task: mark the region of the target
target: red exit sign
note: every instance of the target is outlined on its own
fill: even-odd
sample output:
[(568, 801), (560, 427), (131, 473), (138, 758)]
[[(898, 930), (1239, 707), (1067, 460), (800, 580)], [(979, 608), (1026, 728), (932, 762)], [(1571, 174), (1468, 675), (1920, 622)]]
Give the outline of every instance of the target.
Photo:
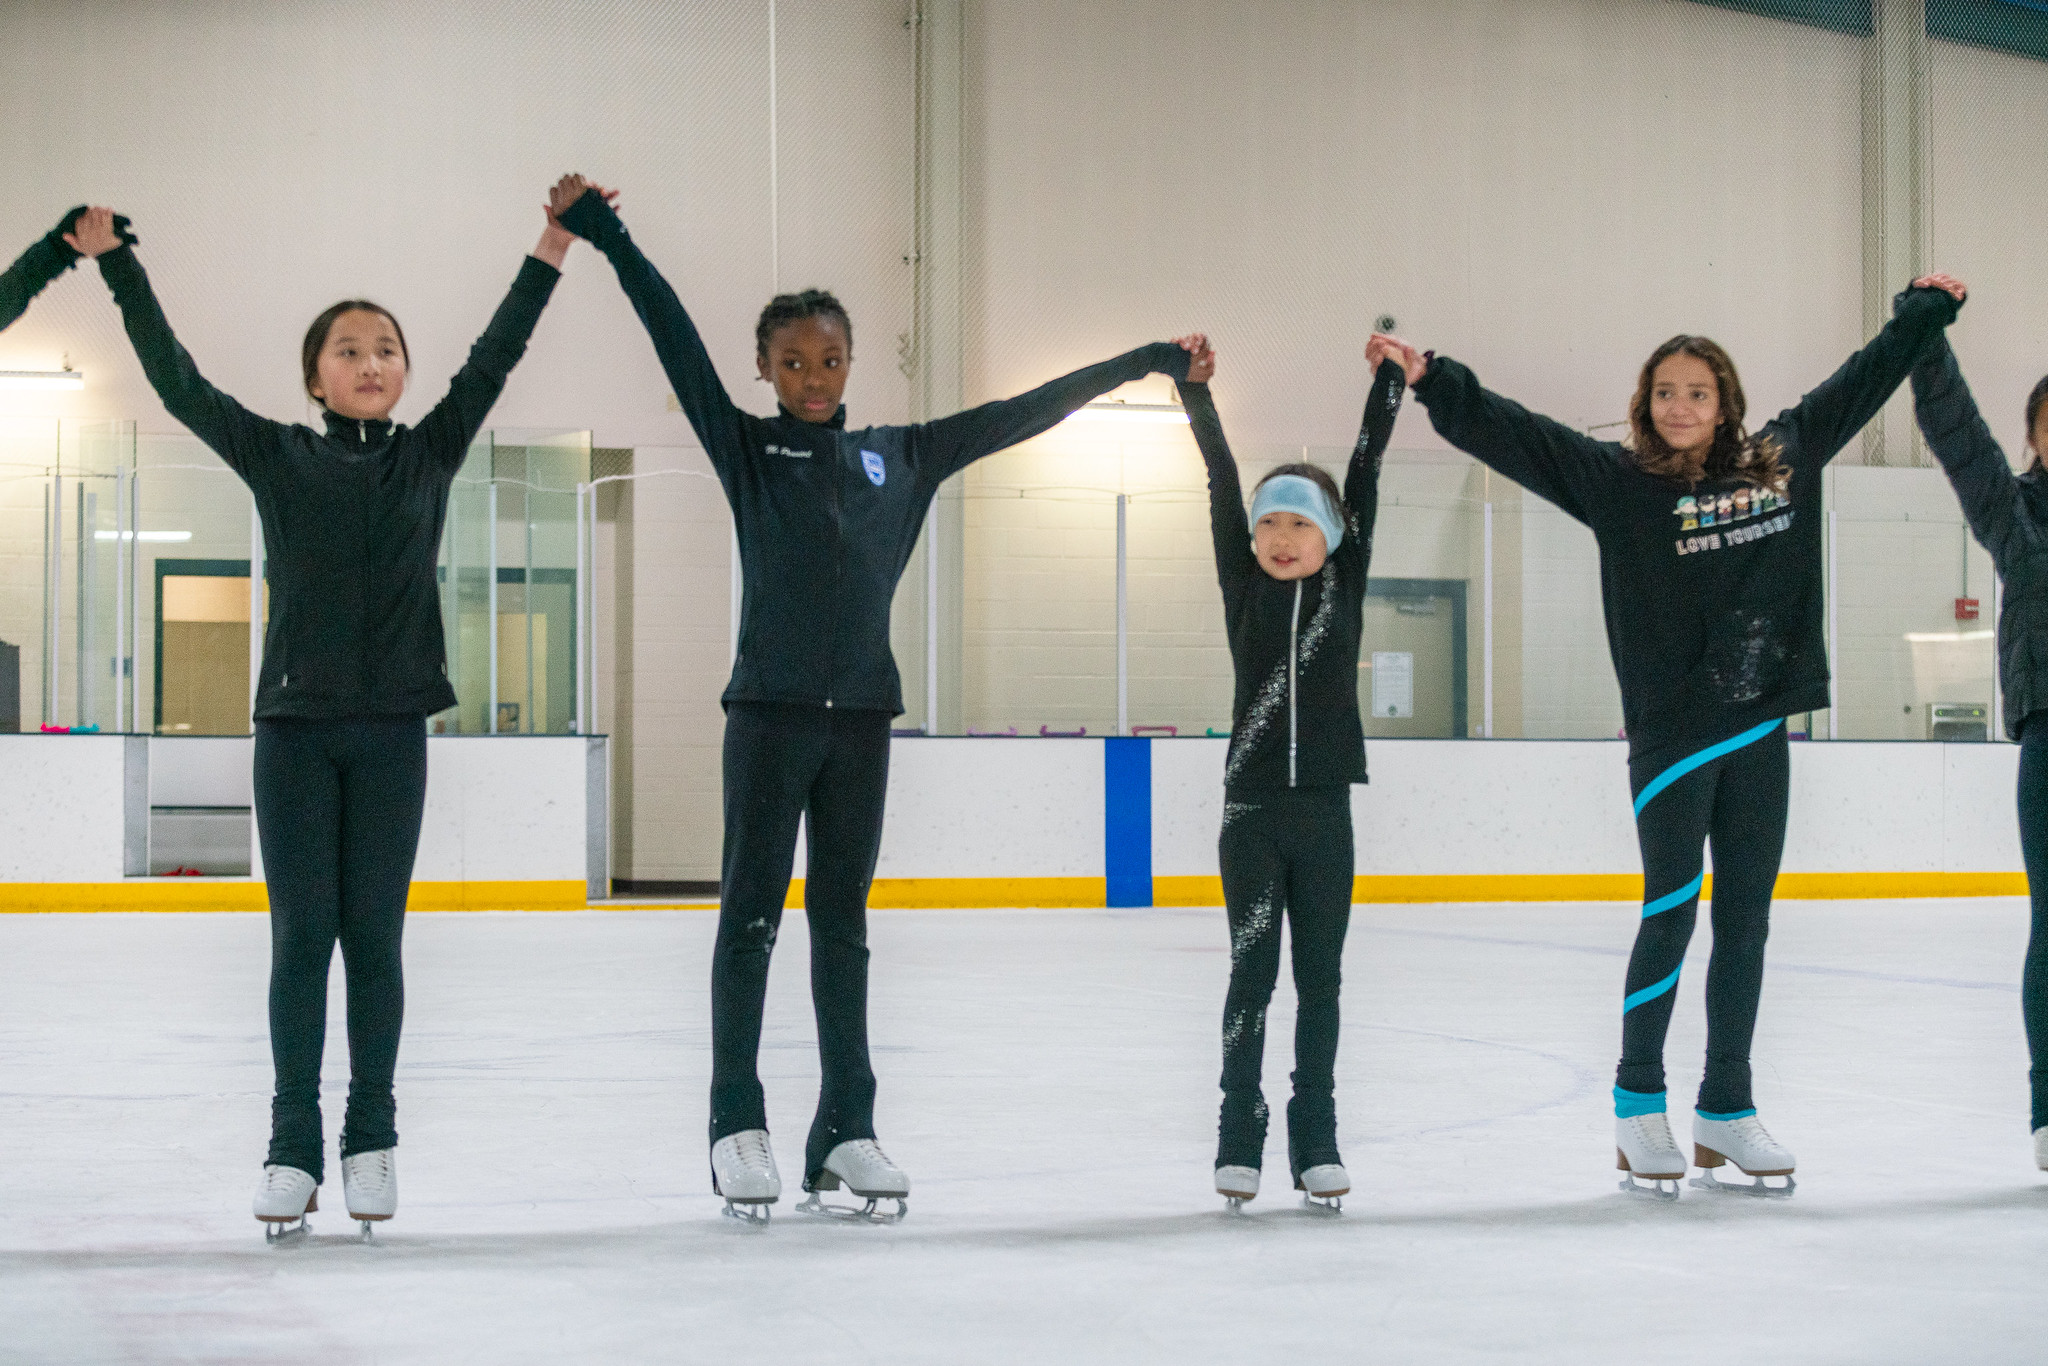
[(1967, 597), (1959, 597), (1954, 600), (1955, 620), (1960, 621), (1977, 621), (1980, 615), (1979, 599)]

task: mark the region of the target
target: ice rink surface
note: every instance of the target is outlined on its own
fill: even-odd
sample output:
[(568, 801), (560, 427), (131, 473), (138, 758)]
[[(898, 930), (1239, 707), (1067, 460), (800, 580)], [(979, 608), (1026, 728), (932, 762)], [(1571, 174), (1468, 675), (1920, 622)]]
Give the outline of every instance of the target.
[[(267, 1137), (266, 920), (257, 915), (0, 916), (0, 1362), (612, 1363), (675, 1362), (2015, 1363), (2048, 1360), (2048, 1177), (2031, 1166), (2017, 984), (2027, 924), (2018, 899), (1927, 902), (1780, 903), (1756, 1056), (1761, 1117), (1799, 1157), (1800, 1191), (1788, 1202), (1689, 1191), (1671, 1206), (1617, 1193), (1609, 1101), (1623, 960), (1639, 912), (1627, 905), (1360, 907), (1349, 944), (1339, 1091), (1342, 1148), (1356, 1184), (1341, 1218), (1304, 1213), (1289, 1193), (1278, 1116), (1267, 1154), (1268, 1193), (1235, 1218), (1210, 1191), (1226, 937), (1220, 910), (875, 912), (872, 1014), (882, 1143), (913, 1177), (909, 1220), (897, 1227), (850, 1226), (793, 1213), (816, 1076), (801, 915), (792, 915), (775, 966), (763, 1065), (787, 1195), (765, 1230), (722, 1218), (706, 1177), (707, 973), (715, 917), (703, 912), (418, 915), (408, 925), (409, 1016), (399, 1072), (401, 1212), (369, 1246), (342, 1213), (336, 1158), (309, 1240), (271, 1249), (247, 1211)], [(1684, 980), (1668, 1059), (1680, 1142), (1702, 1047), (1703, 926)], [(1269, 1028), (1268, 1097), (1284, 1102), (1293, 998), (1284, 983)], [(336, 971), (325, 1105), (333, 1144), (346, 1076)]]

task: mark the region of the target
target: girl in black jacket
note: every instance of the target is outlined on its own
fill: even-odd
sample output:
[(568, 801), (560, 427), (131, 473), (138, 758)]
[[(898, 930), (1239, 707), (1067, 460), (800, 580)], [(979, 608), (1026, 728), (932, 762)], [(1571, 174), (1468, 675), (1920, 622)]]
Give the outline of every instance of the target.
[(324, 1148), (318, 1097), (330, 961), (338, 938), (346, 970), (351, 1083), (340, 1147), (346, 1204), (365, 1229), (396, 1211), (394, 1070), (403, 1010), (400, 940), (426, 789), (425, 717), (456, 703), (446, 672), (436, 564), (450, 485), (548, 301), (572, 237), (552, 220), (442, 401), (413, 429), (389, 420), (409, 377), (409, 355), (396, 319), (376, 304), (348, 300), (323, 311), (306, 334), (301, 358), (305, 390), (324, 409), (324, 431), (262, 419), (207, 382), (171, 330), (135, 252), (115, 236), (111, 215), (96, 208), (84, 218), (70, 245), (98, 261), (147, 376), (169, 412), (217, 453), (250, 487), (264, 530), (270, 602), (254, 717), (254, 799), (271, 915), (270, 1029), (276, 1077), (270, 1148), (253, 1210), (276, 1234), (315, 1208)]
[(2006, 733), (2021, 744), (2017, 800), (2020, 837), (2032, 901), (2032, 927), (2024, 964), (2021, 1001), (2031, 1060), (2031, 1126), (2037, 1167), (2048, 1171), (2048, 473), (2044, 473), (2041, 453), (2048, 450), (2048, 377), (2036, 384), (2024, 407), (2031, 463), (2016, 477), (1976, 405), (1952, 351), (1944, 341), (1914, 368), (1912, 382), (1920, 428), (1955, 489), (1972, 532), (1990, 554), (2004, 587), (1997, 636)]
[(552, 203), (563, 224), (604, 251), (638, 314), (732, 507), (744, 586), (739, 646), (724, 702), (724, 824), (720, 919), (712, 967), (713, 1065), (709, 1132), (713, 1183), (734, 1216), (764, 1217), (782, 1189), (770, 1142), (758, 1062), (768, 965), (782, 916), (800, 819), (810, 862), (804, 886), (823, 1084), (805, 1155), (806, 1210), (831, 1212), (815, 1193), (845, 1187), (868, 1202), (907, 1197), (908, 1177), (879, 1149), (872, 1124), (876, 1082), (868, 1055), (866, 903), (882, 832), (891, 718), (903, 710), (889, 639), (890, 602), (939, 484), (977, 459), (1045, 432), (1093, 398), (1152, 372), (1184, 376), (1188, 353), (1172, 343), (1153, 343), (1010, 398), (916, 425), (848, 429), (841, 399), (852, 358), (851, 319), (832, 295), (813, 289), (772, 299), (756, 327), (758, 374), (774, 385), (779, 412), (764, 419), (734, 405), (677, 294), (635, 244), (602, 189), (572, 175), (557, 184)]
[(1197, 349), (1181, 394), (1208, 473), (1213, 542), (1236, 681), (1219, 854), (1231, 939), (1231, 977), (1225, 1006), (1216, 1189), (1235, 1208), (1257, 1195), (1269, 1112), (1260, 1089), (1265, 1017), (1278, 974), (1282, 914), (1289, 922), (1298, 1005), (1292, 1097), (1287, 1110), (1289, 1163), (1294, 1186), (1311, 1205), (1337, 1209), (1350, 1184), (1337, 1147), (1334, 1093), (1342, 955), (1355, 883), (1349, 786), (1366, 781), (1357, 669), (1380, 467), (1406, 383), (1398, 365), (1387, 361), (1377, 371), (1341, 495), (1329, 475), (1313, 465), (1282, 465), (1255, 486), (1248, 526), (1238, 473), (1207, 386), (1216, 361), (1205, 337), (1187, 338)]
[[(1965, 289), (1949, 276), (1924, 276), (1895, 300), (1893, 321), (1836, 373), (1752, 437), (1744, 427), (1746, 405), (1732, 360), (1708, 338), (1679, 335), (1659, 347), (1644, 365), (1630, 409), (1630, 443), (1601, 442), (1485, 390), (1468, 368), (1390, 337), (1374, 337), (1368, 354), (1398, 356), (1439, 434), (1588, 526), (1598, 542), (1609, 648), (1621, 689), (1646, 893), (1623, 998), (1623, 1046), (1614, 1093), (1621, 1188), (1675, 1199), (1688, 1167), (1666, 1119), (1663, 1044), (1704, 881), (1703, 843), (1713, 842), (1713, 948), (1706, 983), (1708, 1053), (1692, 1130), (1700, 1186), (1784, 1194), (1793, 1190), (1794, 1159), (1756, 1119), (1749, 1058), (1760, 994), (1769, 911), (1786, 828), (1789, 766), (1784, 717), (1830, 705), (1823, 625), (1820, 497), (1822, 468), (1874, 415), (1955, 317)], [(1712, 1169), (1733, 1163), (1751, 1183), (1721, 1183)]]

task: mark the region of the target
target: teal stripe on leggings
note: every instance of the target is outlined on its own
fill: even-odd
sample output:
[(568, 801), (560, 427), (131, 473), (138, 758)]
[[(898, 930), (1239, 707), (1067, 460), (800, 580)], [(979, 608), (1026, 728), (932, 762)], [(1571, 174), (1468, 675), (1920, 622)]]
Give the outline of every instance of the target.
[(1666, 896), (1645, 904), (1642, 913), (1642, 918), (1646, 919), (1679, 905), (1698, 894), (1703, 885), (1704, 869), (1690, 883)]
[(1678, 981), (1682, 970), (1682, 964), (1680, 969), (1676, 969), (1666, 978), (1659, 982), (1625, 997), (1624, 1006), (1624, 1014), (1672, 990)]
[(1765, 736), (1783, 724), (1783, 717), (1759, 725), (1732, 738), (1707, 747), (1672, 765), (1647, 784), (1634, 801), (1634, 814), (1639, 817), (1647, 803), (1659, 793), (1683, 776), (1723, 755), (1741, 748)]

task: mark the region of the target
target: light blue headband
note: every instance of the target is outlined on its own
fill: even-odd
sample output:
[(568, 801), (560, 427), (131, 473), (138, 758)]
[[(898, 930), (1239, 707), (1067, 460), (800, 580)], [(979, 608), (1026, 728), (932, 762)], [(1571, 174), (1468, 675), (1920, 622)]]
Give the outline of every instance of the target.
[(1270, 478), (1257, 488), (1248, 520), (1253, 527), (1265, 516), (1274, 512), (1294, 513), (1315, 524), (1323, 533), (1327, 553), (1334, 553), (1343, 538), (1343, 522), (1326, 493), (1316, 482), (1304, 476), (1288, 474)]

